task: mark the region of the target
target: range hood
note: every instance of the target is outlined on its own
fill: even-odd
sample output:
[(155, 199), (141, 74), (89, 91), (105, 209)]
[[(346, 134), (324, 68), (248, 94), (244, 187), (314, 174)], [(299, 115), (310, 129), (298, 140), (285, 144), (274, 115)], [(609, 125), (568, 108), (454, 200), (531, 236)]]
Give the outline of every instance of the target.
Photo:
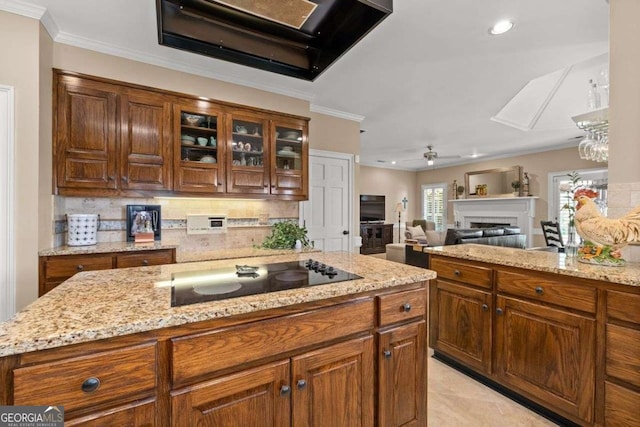
[(392, 0), (219, 0), (156, 0), (159, 44), (305, 80), (314, 80), (326, 69), (392, 12)]

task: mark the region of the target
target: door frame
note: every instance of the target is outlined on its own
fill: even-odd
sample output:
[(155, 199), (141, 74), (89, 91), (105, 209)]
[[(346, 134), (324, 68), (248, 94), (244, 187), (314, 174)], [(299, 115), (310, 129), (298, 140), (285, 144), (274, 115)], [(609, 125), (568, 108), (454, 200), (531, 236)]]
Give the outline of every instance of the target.
[(0, 205), (0, 297), (3, 302), (0, 306), (0, 322), (8, 319), (15, 313), (16, 301), (16, 285), (15, 276), (16, 272), (15, 259), (15, 231), (14, 227), (15, 187), (14, 162), (15, 140), (15, 90), (13, 86), (0, 85), (0, 200), (6, 201), (6, 205)]
[[(332, 159), (347, 160), (348, 164), (348, 176), (349, 182), (347, 190), (348, 192), (348, 229), (350, 238), (349, 239), (349, 252), (354, 252), (356, 248), (355, 247), (354, 222), (354, 189), (355, 171), (354, 173), (355, 158), (354, 154), (336, 152), (316, 149), (309, 149), (309, 172), (310, 174), (311, 157), (322, 157)], [(302, 202), (301, 201), (299, 211), (299, 223), (302, 227), (304, 216), (304, 210), (308, 203)], [(311, 180), (309, 177), (309, 187), (311, 187)]]

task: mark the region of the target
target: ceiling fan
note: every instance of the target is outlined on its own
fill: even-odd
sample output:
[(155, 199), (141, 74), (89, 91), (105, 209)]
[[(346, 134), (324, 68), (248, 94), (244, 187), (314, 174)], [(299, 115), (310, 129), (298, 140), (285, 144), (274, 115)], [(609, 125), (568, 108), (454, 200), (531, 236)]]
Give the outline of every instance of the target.
[(460, 158), (460, 156), (459, 155), (449, 156), (439, 156), (437, 152), (433, 151), (433, 146), (431, 145), (427, 145), (428, 151), (424, 153), (423, 152), (423, 156), (427, 161), (427, 165), (431, 166), (433, 165), (435, 160), (438, 159), (449, 159)]

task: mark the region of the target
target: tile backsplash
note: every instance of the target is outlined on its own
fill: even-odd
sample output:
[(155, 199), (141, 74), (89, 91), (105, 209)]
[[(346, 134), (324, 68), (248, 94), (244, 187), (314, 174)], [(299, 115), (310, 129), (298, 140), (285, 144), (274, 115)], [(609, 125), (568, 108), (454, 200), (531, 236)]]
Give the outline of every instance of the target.
[[(614, 184), (610, 183), (608, 187), (608, 205), (607, 216), (610, 218), (619, 218), (625, 215), (633, 208), (640, 206), (640, 182), (632, 183), (618, 183)], [(630, 245), (622, 249), (624, 259), (630, 262), (640, 262), (640, 243), (638, 244)]]
[[(263, 200), (214, 199), (158, 198), (87, 198), (54, 196), (55, 217), (53, 225), (54, 246), (66, 245), (66, 214), (99, 214), (101, 222), (97, 237), (98, 242), (107, 242), (126, 241), (126, 204), (161, 205), (162, 225), (162, 241), (167, 244), (177, 244), (184, 250), (203, 248), (208, 250), (238, 248), (260, 244), (271, 231), (270, 224), (285, 220), (297, 220), (299, 213), (299, 202), (293, 201)], [(227, 232), (223, 234), (203, 235), (186, 235), (186, 218), (187, 214), (214, 214), (227, 216), (228, 220)]]

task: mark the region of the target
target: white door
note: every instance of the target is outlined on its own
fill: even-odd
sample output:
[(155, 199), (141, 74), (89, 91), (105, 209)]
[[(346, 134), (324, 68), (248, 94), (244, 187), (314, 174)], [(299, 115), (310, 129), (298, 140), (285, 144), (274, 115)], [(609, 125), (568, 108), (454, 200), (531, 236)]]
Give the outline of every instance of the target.
[(306, 227), (309, 240), (313, 241), (314, 247), (326, 252), (333, 251), (351, 251), (353, 247), (351, 230), (352, 226), (353, 162), (353, 155), (315, 150), (310, 150), (309, 163), (309, 200), (301, 203), (300, 215), (302, 223)]

